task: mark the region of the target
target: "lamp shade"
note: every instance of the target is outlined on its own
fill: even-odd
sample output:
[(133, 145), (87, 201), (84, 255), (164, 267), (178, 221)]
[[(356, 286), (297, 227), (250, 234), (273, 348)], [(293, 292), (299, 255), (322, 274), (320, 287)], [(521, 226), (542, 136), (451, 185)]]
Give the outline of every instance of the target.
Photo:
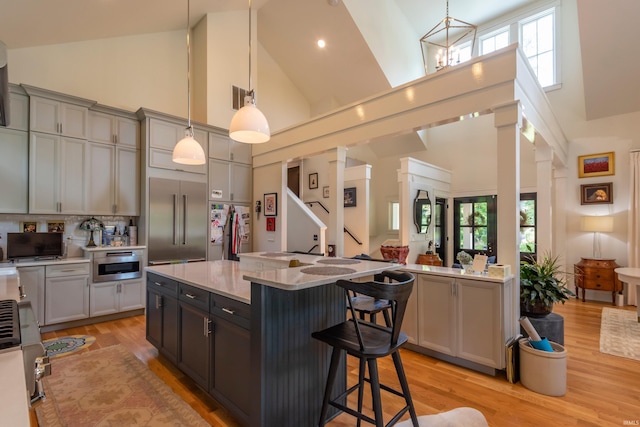
[(263, 113), (258, 109), (253, 101), (252, 97), (248, 96), (245, 100), (245, 105), (236, 112), (231, 121), (229, 129), (229, 135), (231, 139), (238, 142), (254, 144), (267, 142), (270, 138), (270, 130), (269, 125)]
[(583, 216), (581, 219), (581, 230), (591, 232), (613, 232), (613, 216)]
[(188, 128), (185, 133), (185, 137), (178, 142), (174, 148), (172, 156), (172, 160), (177, 163), (189, 165), (201, 165), (206, 163), (206, 159), (204, 151), (202, 147), (193, 137)]

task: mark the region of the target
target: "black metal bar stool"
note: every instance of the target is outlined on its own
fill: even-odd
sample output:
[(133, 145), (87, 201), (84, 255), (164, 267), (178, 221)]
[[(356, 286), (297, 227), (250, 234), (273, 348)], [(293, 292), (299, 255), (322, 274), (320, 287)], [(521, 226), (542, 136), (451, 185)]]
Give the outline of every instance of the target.
[[(374, 277), (374, 281), (366, 282), (356, 282), (339, 279), (336, 284), (345, 290), (351, 315), (351, 319), (321, 331), (313, 332), (312, 337), (324, 342), (333, 347), (330, 365), (319, 423), (319, 426), (324, 426), (329, 405), (333, 406), (356, 417), (358, 427), (363, 420), (380, 427), (384, 427), (380, 389), (405, 398), (406, 405), (388, 422), (387, 426), (393, 426), (408, 410), (414, 427), (418, 427), (418, 422), (398, 349), (407, 342), (407, 336), (400, 330), (415, 278), (411, 273), (386, 271)], [(369, 296), (379, 300), (387, 300), (391, 306), (391, 320), (392, 326), (388, 327), (359, 319), (353, 306), (350, 292)], [(359, 382), (335, 398), (331, 399), (335, 379), (343, 350), (359, 359)], [(401, 387), (401, 392), (380, 383), (378, 373), (377, 358), (392, 356)], [(364, 384), (368, 382), (371, 388), (374, 419), (362, 413)], [(350, 409), (346, 403), (346, 396), (358, 389), (358, 401), (357, 410)], [(369, 367), (369, 379), (365, 378), (365, 365)], [(383, 281), (384, 278), (390, 279), (389, 283)], [(344, 399), (345, 405), (339, 402)]]

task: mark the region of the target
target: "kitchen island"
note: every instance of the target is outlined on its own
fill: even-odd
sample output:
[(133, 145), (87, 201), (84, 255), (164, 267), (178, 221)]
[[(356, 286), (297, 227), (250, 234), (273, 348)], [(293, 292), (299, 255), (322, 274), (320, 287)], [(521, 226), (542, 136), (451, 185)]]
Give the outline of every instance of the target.
[[(402, 265), (380, 262), (283, 253), (252, 253), (240, 255), (241, 262), (217, 261), (147, 267), (147, 338), (204, 389), (232, 412), (243, 424), (253, 426), (311, 426), (317, 424), (330, 360), (330, 349), (311, 338), (311, 333), (343, 321), (346, 317), (345, 292), (333, 284), (339, 279), (365, 278), (389, 269), (399, 269)], [(346, 390), (346, 361), (343, 361), (336, 387)], [(296, 260), (301, 266), (289, 268), (290, 260)], [(272, 265), (278, 259), (280, 264)]]

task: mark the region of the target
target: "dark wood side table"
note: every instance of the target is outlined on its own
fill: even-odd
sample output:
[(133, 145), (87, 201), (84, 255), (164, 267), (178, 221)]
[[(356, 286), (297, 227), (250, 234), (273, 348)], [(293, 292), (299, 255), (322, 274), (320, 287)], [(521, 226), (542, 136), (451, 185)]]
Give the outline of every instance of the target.
[(580, 288), (582, 289), (582, 301), (585, 302), (585, 289), (608, 291), (612, 292), (612, 304), (615, 305), (615, 295), (617, 291), (622, 290), (622, 284), (614, 270), (620, 266), (615, 261), (615, 259), (603, 259), (581, 258), (580, 262), (574, 265), (576, 292), (577, 296)]

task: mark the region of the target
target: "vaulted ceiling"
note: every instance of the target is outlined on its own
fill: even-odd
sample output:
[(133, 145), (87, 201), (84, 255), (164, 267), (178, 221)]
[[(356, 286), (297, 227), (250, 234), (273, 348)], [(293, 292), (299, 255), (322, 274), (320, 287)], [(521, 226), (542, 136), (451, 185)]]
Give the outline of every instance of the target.
[[(258, 10), (258, 40), (280, 66), (311, 104), (328, 103), (339, 106), (353, 102), (389, 88), (390, 83), (346, 7), (340, 0), (254, 0), (252, 7)], [(0, 38), (9, 49), (182, 29), (186, 24), (186, 1), (160, 0), (0, 0)], [(640, 62), (635, 44), (640, 35), (637, 19), (640, 15), (640, 3), (636, 0), (577, 0), (585, 94), (586, 119), (593, 119), (640, 110)], [(349, 2), (369, 1), (372, 17), (378, 13), (385, 13), (384, 2), (395, 4), (416, 36), (415, 41), (444, 17), (446, 10), (446, 0), (349, 0)], [(524, 6), (537, 3), (532, 0), (453, 0), (449, 6), (450, 16), (479, 25)], [(190, 0), (191, 20), (194, 24), (207, 12), (248, 9), (246, 0)], [(326, 38), (328, 46), (322, 53), (313, 47), (318, 38)], [(395, 31), (392, 26), (379, 31)]]

